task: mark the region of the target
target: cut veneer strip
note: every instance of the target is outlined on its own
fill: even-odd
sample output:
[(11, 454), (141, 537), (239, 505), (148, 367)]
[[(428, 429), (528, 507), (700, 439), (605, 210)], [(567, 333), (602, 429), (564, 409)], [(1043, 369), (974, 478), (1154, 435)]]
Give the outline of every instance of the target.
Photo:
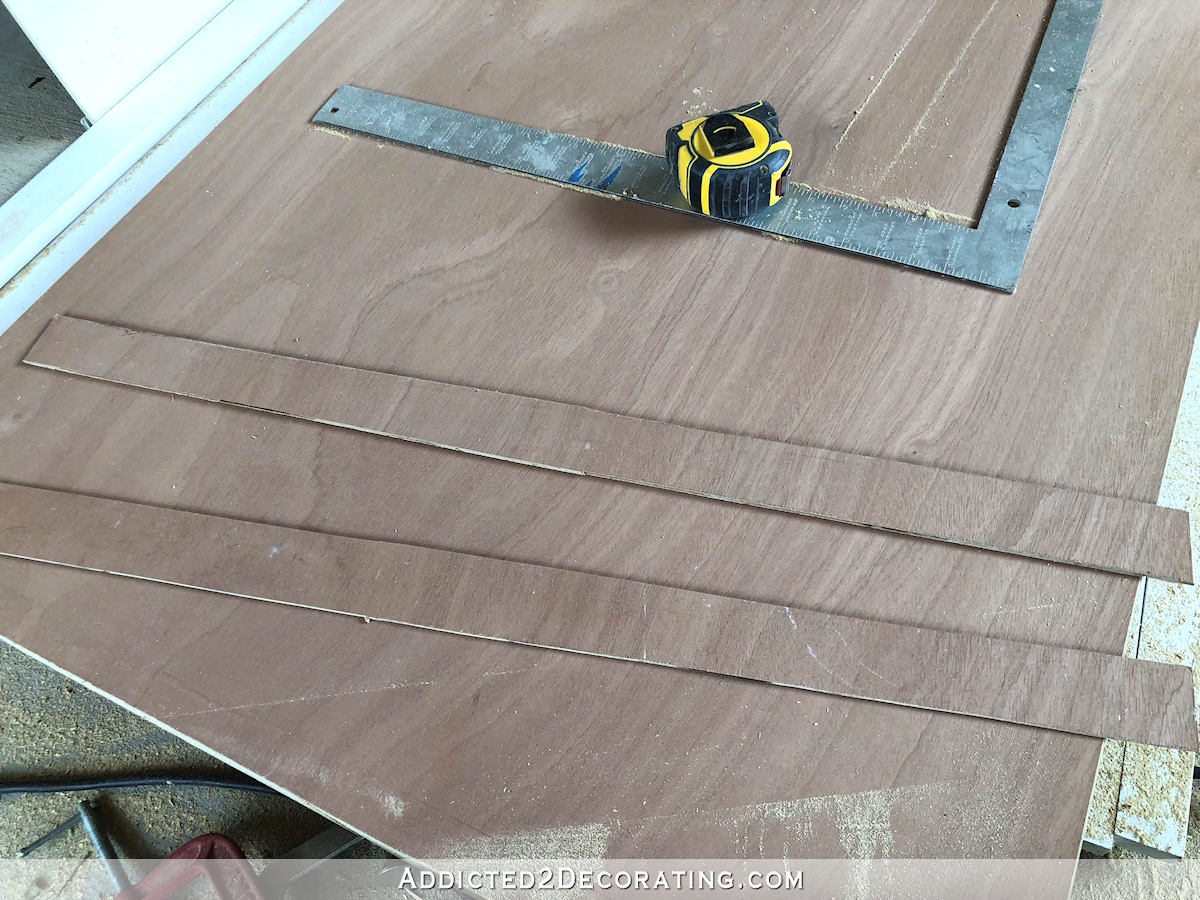
[(31, 365), (177, 395), (236, 405), (417, 443), (581, 475), (586, 475), (1061, 563), (1190, 583), (1192, 574), (1188, 513), (1133, 501), (625, 416), (574, 405), (253, 351), (58, 316), (24, 358)]
[(0, 555), (143, 579), (241, 597), (342, 613), (434, 630), (643, 663), (741, 677), (783, 686), (1005, 721), (1062, 731), (1191, 749), (1197, 747), (1191, 669), (1115, 656), (879, 622), (455, 552), (295, 529), (17, 485), (0, 484)]

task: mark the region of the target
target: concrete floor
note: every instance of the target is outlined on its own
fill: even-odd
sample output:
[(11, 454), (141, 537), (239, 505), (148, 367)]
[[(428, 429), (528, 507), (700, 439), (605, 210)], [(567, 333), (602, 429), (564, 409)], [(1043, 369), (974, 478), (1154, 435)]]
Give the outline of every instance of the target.
[[(0, 780), (7, 782), (164, 772), (228, 778), (245, 777), (210, 756), (10, 647), (0, 644)], [(279, 857), (329, 825), (323, 817), (284, 797), (221, 789), (167, 786), (86, 793), (0, 796), (0, 858), (15, 858), (17, 851), (71, 816), (79, 799), (94, 798), (119, 854), (126, 858), (161, 859), (192, 838), (211, 831), (232, 837), (251, 858)], [(35, 853), (42, 856), (71, 858), (89, 856), (92, 848), (78, 827)]]

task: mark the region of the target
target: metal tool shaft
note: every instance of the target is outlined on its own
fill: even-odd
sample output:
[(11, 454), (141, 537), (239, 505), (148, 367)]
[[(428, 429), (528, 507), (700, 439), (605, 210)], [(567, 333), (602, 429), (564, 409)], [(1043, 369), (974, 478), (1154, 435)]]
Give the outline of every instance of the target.
[(91, 801), (84, 800), (78, 804), (77, 814), (96, 852), (106, 869), (118, 893), (129, 887), (130, 883), (118, 859), (117, 854), (105, 830)]

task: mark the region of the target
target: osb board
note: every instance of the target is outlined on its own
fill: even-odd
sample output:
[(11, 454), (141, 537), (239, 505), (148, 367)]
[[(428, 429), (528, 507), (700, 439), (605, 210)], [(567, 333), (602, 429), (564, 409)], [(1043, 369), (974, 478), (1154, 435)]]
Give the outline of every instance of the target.
[[(1153, 8), (1110, 0), (1018, 292), (1013, 297), (816, 248), (789, 245), (309, 127), (308, 116), (343, 82), (650, 148), (696, 74), (670, 55), (687, 41), (638, 7), (459, 7), (412, 11), (384, 3), (348, 3), (3, 339), (0, 384), (8, 404), (0, 448), (0, 478), (285, 524), (439, 547), (898, 622), (1118, 652), (1137, 581), (520, 467), (39, 372), (17, 363), (55, 312), (271, 351), (570, 402), (632, 415), (1149, 501), (1155, 497), (1195, 323), (1195, 220), (1171, 214), (1196, 178), (1183, 162), (1197, 123), (1185, 96), (1197, 11), (1183, 0)], [(200, 609), (181, 593), (6, 562), (0, 566), (0, 632), (144, 709), (185, 733), (398, 847), (424, 853), (471, 840), (603, 825), (616, 851), (810, 854), (854, 852), (821, 827), (788, 829), (789, 804), (829, 804), (828, 821), (864, 808), (858, 800), (809, 800), (859, 791), (895, 810), (862, 829), (864, 855), (1074, 855), (1100, 743), (813, 696), (755, 715), (774, 690), (673, 672), (632, 677), (629, 665), (509, 648), (498, 658), (463, 640), (357, 624), (245, 602)], [(806, 80), (822, 68), (769, 28), (751, 35)], [(711, 57), (698, 54), (729, 96), (773, 87)], [(408, 679), (443, 684), (426, 705), (384, 687)], [(889, 4), (841, 4), (869, 16), (869, 34), (890, 32)], [(975, 68), (963, 90), (977, 100), (994, 90), (988, 71)], [(863, 64), (859, 46), (823, 57), (830, 71)], [(900, 44), (866, 54), (880, 74)], [(701, 35), (707, 24), (677, 13), (672, 21)], [(287, 701), (366, 691), (359, 699)], [(751, 808), (753, 826), (730, 820)]]

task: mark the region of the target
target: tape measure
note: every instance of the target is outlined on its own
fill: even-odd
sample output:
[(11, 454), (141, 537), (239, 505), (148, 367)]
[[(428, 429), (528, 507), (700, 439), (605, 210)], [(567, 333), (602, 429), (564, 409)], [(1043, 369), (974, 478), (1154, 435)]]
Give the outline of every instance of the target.
[(792, 146), (780, 136), (778, 115), (770, 103), (759, 101), (707, 116), (697, 118), (669, 129), (666, 135), (666, 157), (685, 197), (694, 209), (706, 215), (729, 219), (744, 218), (778, 202), (786, 190)]

